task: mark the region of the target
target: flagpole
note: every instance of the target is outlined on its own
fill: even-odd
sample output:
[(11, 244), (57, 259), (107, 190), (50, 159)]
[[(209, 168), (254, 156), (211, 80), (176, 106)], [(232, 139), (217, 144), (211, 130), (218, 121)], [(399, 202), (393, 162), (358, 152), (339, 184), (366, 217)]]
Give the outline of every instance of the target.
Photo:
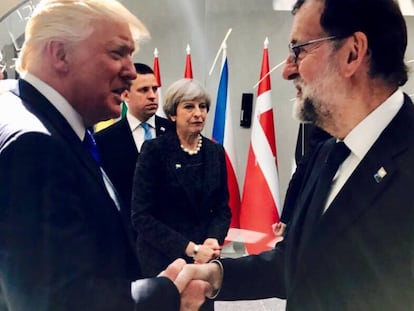
[(253, 90), (254, 89), (269, 75), (275, 70), (281, 66), (285, 64), (285, 60), (281, 62), (275, 66), (266, 74), (253, 86)]
[(226, 42), (229, 36), (232, 31), (232, 27), (231, 29), (230, 27), (222, 42), (220, 45), (219, 49), (218, 49), (217, 53), (210, 70), (209, 73), (209, 75), (211, 75), (217, 61), (221, 51), (222, 51), (223, 47), (223, 46)]

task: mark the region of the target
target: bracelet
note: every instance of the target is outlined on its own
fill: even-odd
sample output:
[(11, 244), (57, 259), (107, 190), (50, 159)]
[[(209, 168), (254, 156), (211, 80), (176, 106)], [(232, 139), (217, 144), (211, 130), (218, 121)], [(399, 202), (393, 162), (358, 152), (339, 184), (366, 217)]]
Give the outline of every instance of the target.
[(201, 246), (196, 244), (194, 247), (193, 252), (193, 257), (196, 257), (197, 253), (198, 254), (200, 247)]

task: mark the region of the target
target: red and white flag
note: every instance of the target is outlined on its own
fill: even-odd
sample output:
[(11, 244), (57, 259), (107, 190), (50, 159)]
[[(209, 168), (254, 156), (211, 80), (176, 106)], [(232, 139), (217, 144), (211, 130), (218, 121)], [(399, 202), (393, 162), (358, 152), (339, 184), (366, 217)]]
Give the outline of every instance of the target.
[(248, 254), (255, 254), (270, 248), (268, 244), (271, 240), (275, 239), (272, 229), (272, 224), (279, 221), (280, 209), (280, 202), (276, 145), (271, 94), (271, 90), (270, 75), (265, 76), (269, 71), (268, 40), (269, 39), (265, 38), (263, 55), (260, 78), (261, 82), (259, 83), (255, 110), (253, 119), (251, 136), (242, 199), (240, 214), (240, 228), (246, 229), (267, 234), (264, 238), (253, 244), (245, 244)]
[(191, 58), (191, 50), (189, 45), (187, 45), (186, 52), (186, 62), (184, 74), (184, 78), (191, 79), (193, 79), (192, 65)]
[(158, 50), (159, 49), (155, 48), (154, 53), (154, 58), (153, 69), (158, 85), (157, 94), (158, 92), (158, 108), (156, 114), (157, 115), (166, 118), (166, 116), (162, 107), (163, 107), (162, 88), (161, 78), (160, 74), (159, 61), (158, 54)]

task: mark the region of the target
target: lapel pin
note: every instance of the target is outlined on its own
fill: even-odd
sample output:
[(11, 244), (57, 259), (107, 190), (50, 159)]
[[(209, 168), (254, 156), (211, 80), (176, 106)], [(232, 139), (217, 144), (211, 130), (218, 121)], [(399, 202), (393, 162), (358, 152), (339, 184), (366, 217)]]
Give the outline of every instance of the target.
[(160, 131), (164, 132), (165, 130), (165, 128), (164, 127), (160, 127)]
[(374, 176), (375, 181), (378, 183), (380, 183), (387, 174), (386, 170), (382, 167), (381, 167)]
[(181, 168), (181, 164), (177, 163), (175, 165), (176, 170), (177, 169)]

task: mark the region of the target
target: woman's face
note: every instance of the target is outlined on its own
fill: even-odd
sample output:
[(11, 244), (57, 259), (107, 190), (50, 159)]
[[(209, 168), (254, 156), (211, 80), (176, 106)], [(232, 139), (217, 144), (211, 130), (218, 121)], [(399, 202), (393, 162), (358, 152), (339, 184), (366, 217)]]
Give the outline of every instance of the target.
[(180, 102), (177, 107), (175, 116), (171, 116), (172, 122), (173, 120), (176, 124), (177, 133), (178, 132), (185, 134), (199, 134), (203, 129), (205, 124), (205, 120), (207, 115), (207, 104), (202, 100), (196, 100), (189, 100)]

